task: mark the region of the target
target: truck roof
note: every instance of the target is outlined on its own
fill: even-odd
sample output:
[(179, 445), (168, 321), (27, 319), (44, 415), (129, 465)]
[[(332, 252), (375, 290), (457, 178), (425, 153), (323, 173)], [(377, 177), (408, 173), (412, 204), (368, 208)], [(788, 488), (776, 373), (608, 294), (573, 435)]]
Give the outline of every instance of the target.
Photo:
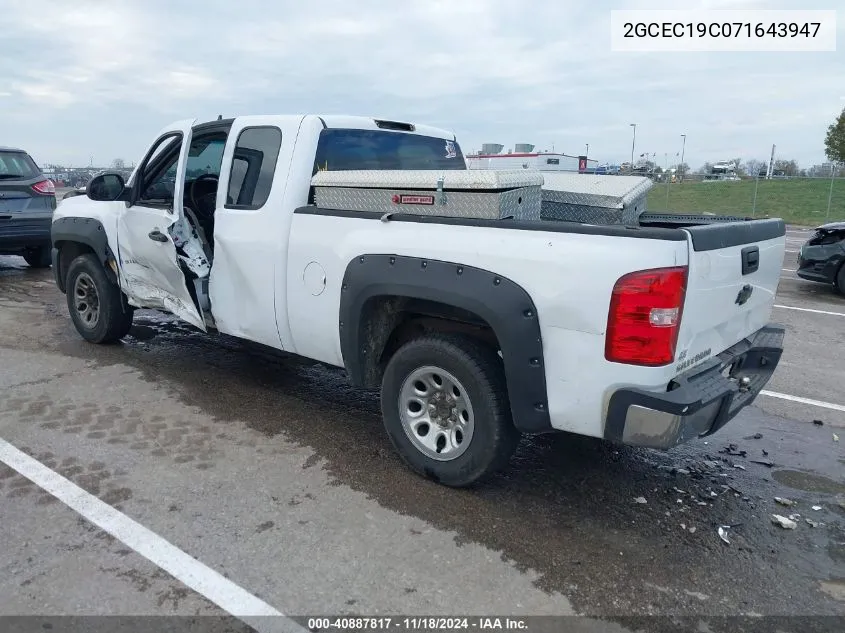
[(316, 115), (321, 118), (326, 126), (330, 128), (377, 129), (389, 129), (449, 140), (456, 140), (455, 133), (441, 128), (409, 122), (403, 122), (387, 119), (371, 117), (344, 115)]
[[(380, 118), (350, 115), (342, 115), (296, 114), (288, 116), (295, 118), (311, 117), (320, 118), (325, 128), (336, 128), (398, 131), (454, 141), (457, 140), (454, 133), (444, 129), (408, 122)], [(195, 127), (230, 126), (234, 118), (199, 122)]]
[(11, 152), (25, 152), (22, 149), (14, 147), (4, 146), (0, 145), (0, 151)]

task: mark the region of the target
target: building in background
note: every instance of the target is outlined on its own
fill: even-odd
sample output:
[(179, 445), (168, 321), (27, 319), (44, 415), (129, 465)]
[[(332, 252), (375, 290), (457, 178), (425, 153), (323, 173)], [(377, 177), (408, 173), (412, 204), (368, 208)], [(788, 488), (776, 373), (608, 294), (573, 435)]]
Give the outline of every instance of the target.
[(483, 145), (479, 152), (466, 155), (466, 161), (469, 169), (488, 170), (514, 170), (525, 169), (535, 171), (594, 173), (598, 165), (596, 160), (589, 159), (585, 156), (574, 156), (561, 153), (545, 151), (534, 151), (535, 146), (530, 144), (516, 144), (512, 150), (502, 153), (503, 145), (490, 143)]

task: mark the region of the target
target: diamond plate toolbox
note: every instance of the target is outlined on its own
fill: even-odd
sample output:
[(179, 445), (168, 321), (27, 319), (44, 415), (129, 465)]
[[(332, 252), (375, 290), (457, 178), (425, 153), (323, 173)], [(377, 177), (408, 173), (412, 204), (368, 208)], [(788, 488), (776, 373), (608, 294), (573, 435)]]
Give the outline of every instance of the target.
[(638, 225), (640, 215), (646, 211), (646, 197), (653, 184), (649, 178), (633, 176), (593, 175), (585, 174), (545, 173), (542, 194), (541, 218), (546, 219), (601, 225), (616, 224), (634, 226)]
[(321, 171), (314, 175), (312, 183), (315, 189), (315, 204), (322, 208), (367, 212), (416, 214), (421, 215), (489, 219), (539, 220), (541, 208), (541, 189), (544, 180), (543, 175), (537, 172), (511, 171), (444, 171), (360, 170), (356, 171)]

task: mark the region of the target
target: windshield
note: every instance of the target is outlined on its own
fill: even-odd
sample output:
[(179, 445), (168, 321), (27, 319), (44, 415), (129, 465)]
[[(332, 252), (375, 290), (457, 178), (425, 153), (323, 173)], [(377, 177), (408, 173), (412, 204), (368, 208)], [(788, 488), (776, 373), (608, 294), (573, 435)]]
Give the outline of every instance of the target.
[(19, 151), (0, 151), (0, 180), (21, 179), (29, 179), (38, 177), (40, 173), (38, 168), (27, 153)]
[(321, 133), (316, 154), (315, 174), (318, 170), (338, 171), (359, 170), (467, 170), (466, 164), (460, 148), (456, 142), (439, 138), (407, 133), (377, 130), (339, 129), (325, 129)]

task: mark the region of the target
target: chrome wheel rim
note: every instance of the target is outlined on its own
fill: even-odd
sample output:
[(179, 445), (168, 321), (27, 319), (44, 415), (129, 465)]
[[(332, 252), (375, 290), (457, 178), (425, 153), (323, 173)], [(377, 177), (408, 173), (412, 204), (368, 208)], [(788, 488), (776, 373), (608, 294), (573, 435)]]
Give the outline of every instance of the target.
[(93, 329), (97, 325), (100, 315), (99, 299), (95, 283), (89, 274), (83, 272), (78, 275), (74, 284), (73, 292), (74, 300), (74, 306), (78, 316), (84, 326), (89, 329)]
[(436, 366), (426, 366), (417, 369), (406, 378), (401, 387), (398, 403), (403, 430), (416, 449), (428, 457), (438, 461), (449, 461), (457, 458), (467, 450), (472, 439), (474, 428), (474, 414), (472, 404), (464, 387), (454, 375)]

